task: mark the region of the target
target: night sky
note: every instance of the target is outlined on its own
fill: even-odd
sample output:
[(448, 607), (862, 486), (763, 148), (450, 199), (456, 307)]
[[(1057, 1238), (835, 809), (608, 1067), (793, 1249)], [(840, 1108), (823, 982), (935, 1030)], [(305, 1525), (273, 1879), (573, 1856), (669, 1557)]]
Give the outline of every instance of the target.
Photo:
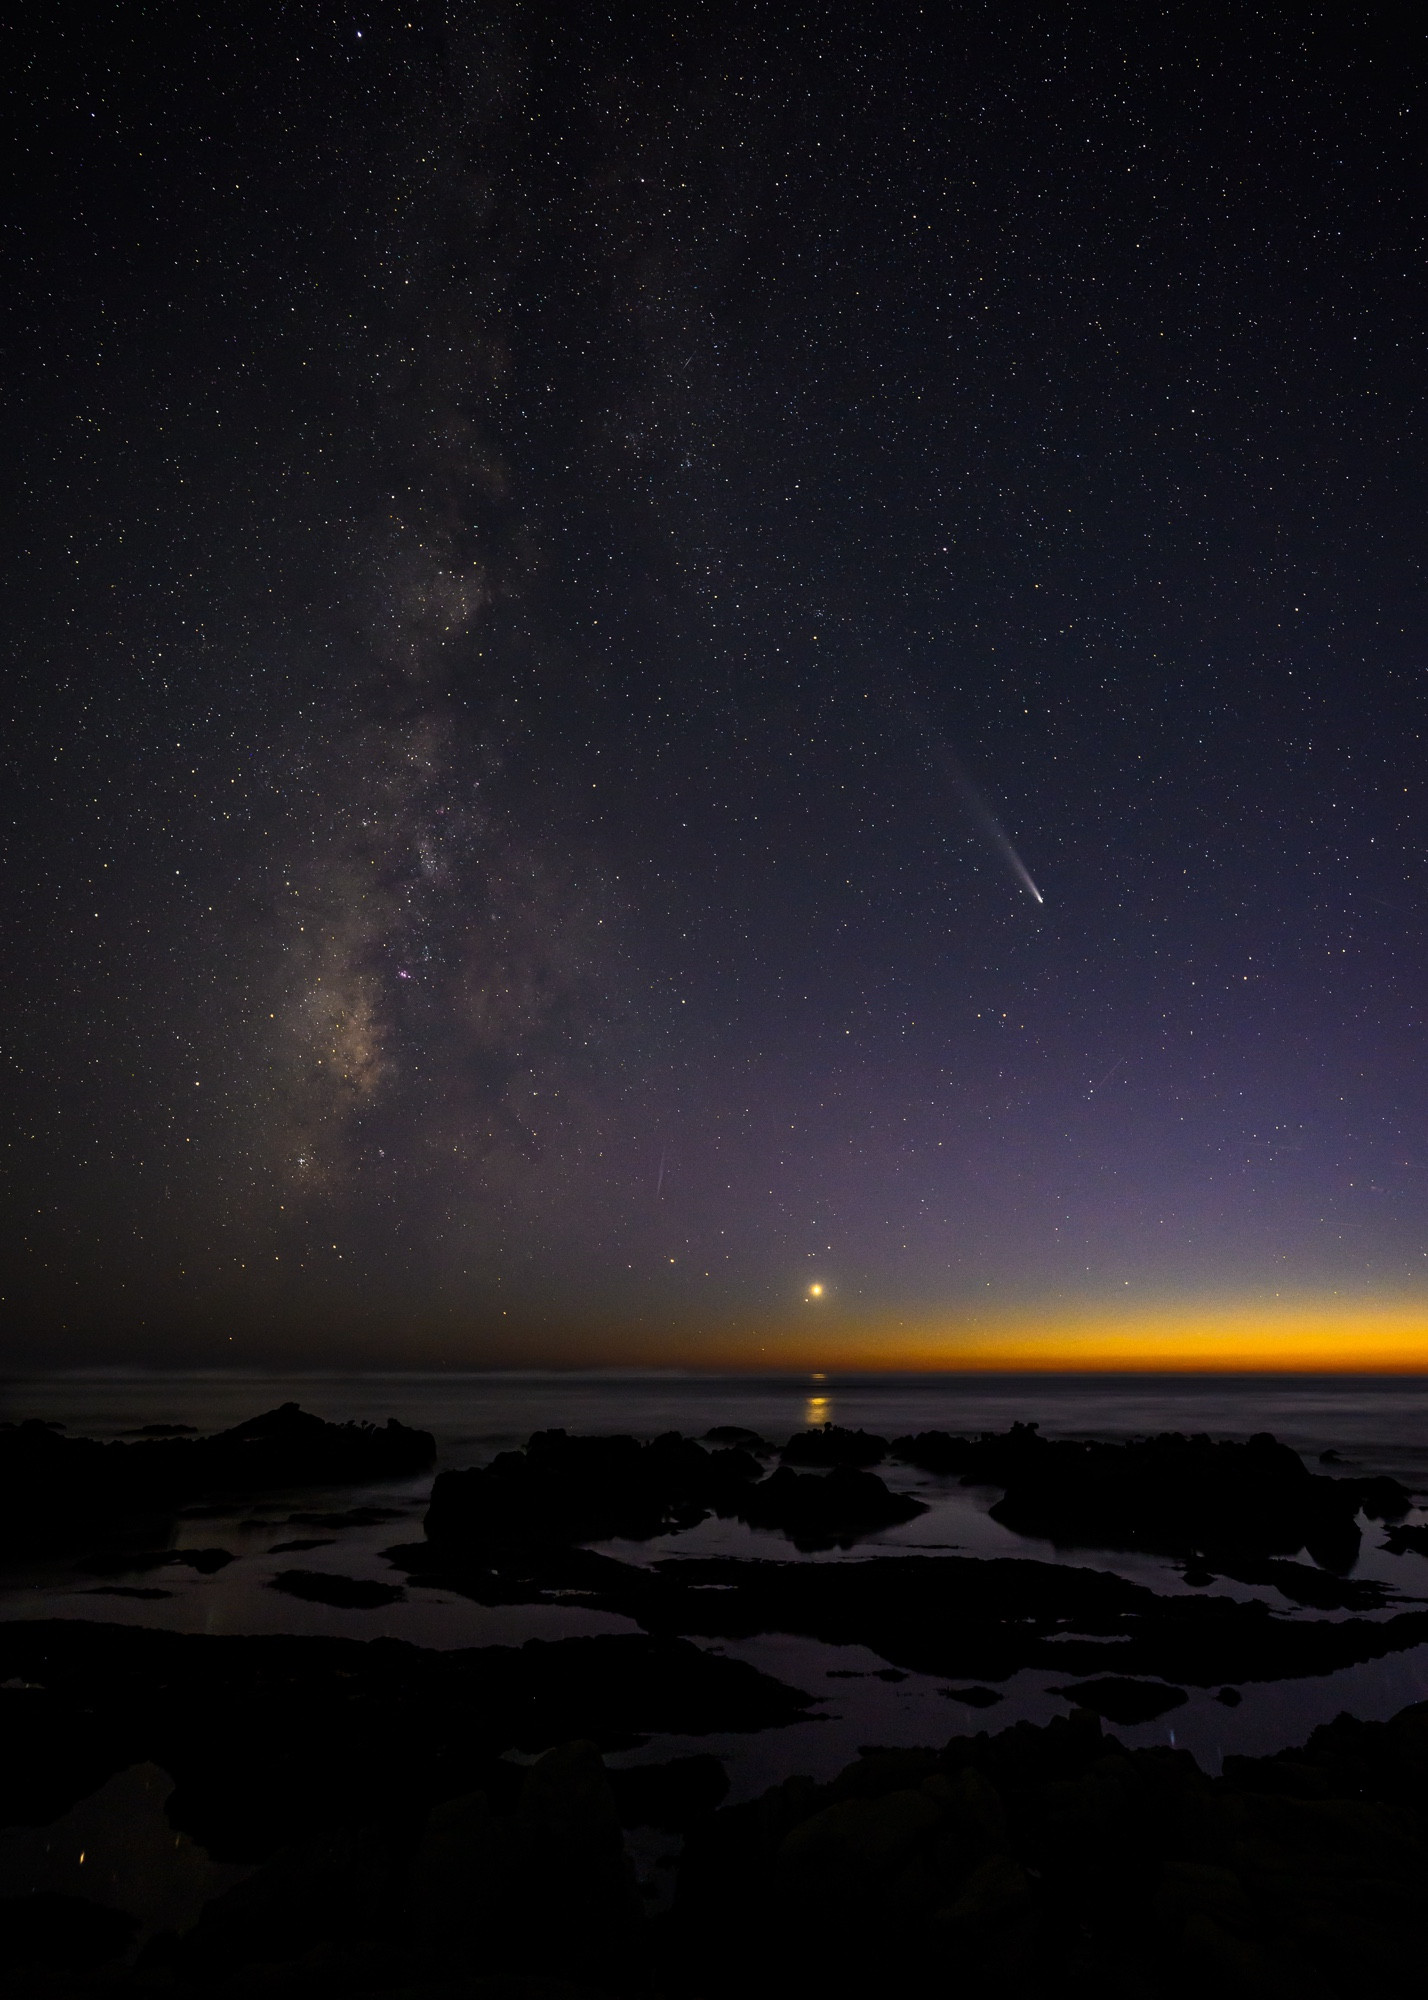
[(4, 1312), (11, 1354), (54, 1361), (787, 1362), (962, 1358), (1076, 1325), (1254, 1325), (1334, 1325), (1340, 1360), (1370, 1359), (1380, 1320), (1428, 1329), (1428, 1073), (1425, 1069), (1424, 43), (1408, 9), (1277, 6), (438, 6), (23, 6), (7, 25), (3, 495)]

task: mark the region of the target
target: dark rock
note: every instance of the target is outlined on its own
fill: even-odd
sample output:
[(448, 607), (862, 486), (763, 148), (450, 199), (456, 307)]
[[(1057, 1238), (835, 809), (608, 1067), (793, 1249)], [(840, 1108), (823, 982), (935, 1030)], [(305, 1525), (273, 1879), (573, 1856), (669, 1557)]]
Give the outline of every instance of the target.
[(1399, 1524), (1389, 1529), (1381, 1546), (1387, 1551), (1395, 1555), (1410, 1553), (1428, 1556), (1428, 1524)]
[(197, 1428), (193, 1425), (162, 1423), (152, 1423), (138, 1427), (125, 1435), (143, 1438), (163, 1438), (198, 1435)]
[(1183, 1689), (1159, 1683), (1144, 1682), (1116, 1676), (1109, 1676), (1100, 1679), (1048, 1690), (1077, 1706), (1111, 1721), (1125, 1725), (1144, 1723), (1185, 1704), (1187, 1696)]
[[(1234, 1557), (1224, 1557), (1216, 1564), (1220, 1574), (1246, 1584), (1271, 1586), (1294, 1603), (1320, 1609), (1374, 1610), (1382, 1607), (1392, 1594), (1388, 1587), (1376, 1581), (1344, 1578), (1306, 1564), (1281, 1559)], [(1187, 1582), (1203, 1572), (1186, 1572)]]
[(27, 1896), (0, 1898), (0, 1968), (10, 1973), (26, 1967), (88, 1972), (115, 1960), (128, 1950), (137, 1927), (133, 1917), (84, 1898), (44, 1890)]
[(439, 1475), (425, 1522), (428, 1543), (437, 1556), (424, 1566), (433, 1574), (449, 1569), (453, 1557), (493, 1575), (514, 1565), (528, 1572), (561, 1564), (554, 1551), (606, 1538), (646, 1539), (697, 1524), (712, 1511), (786, 1533), (800, 1549), (841, 1547), (925, 1511), (923, 1503), (893, 1492), (875, 1475), (836, 1464), (827, 1477), (801, 1476), (782, 1465), (766, 1480), (756, 1458), (736, 1447), (711, 1452), (673, 1432), (645, 1446), (628, 1437), (576, 1438), (554, 1431), (535, 1434), (524, 1452), (501, 1453), (488, 1467)]
[(272, 1554), (307, 1552), (317, 1548), (335, 1546), (333, 1538), (301, 1538), (272, 1545), (268, 1552)]
[(1376, 1725), (1341, 1717), (1296, 1749), (1271, 1758), (1227, 1757), (1223, 1779), (1209, 1780), (1187, 1754), (1164, 1747), (1128, 1752), (1085, 1710), (1061, 1723), (953, 1739), (942, 1749), (868, 1752), (826, 1786), (795, 1778), (747, 1804), (723, 1809), (690, 1833), (681, 1862), (666, 1965), (669, 1991), (773, 1995), (799, 1991), (838, 1996), (945, 1990), (951, 1964), (958, 1992), (986, 2000), (1066, 1993), (1180, 2000), (1205, 1992), (1341, 2000), (1418, 1990), (1428, 1937), (1428, 1704)]
[(999, 1692), (982, 1686), (957, 1688), (943, 1688), (938, 1691), (946, 1697), (976, 1708), (986, 1708), (998, 1703), (1004, 1698)]
[(484, 1791), (456, 1798), (437, 1807), (429, 1816), (411, 1861), (410, 1917), (416, 1970), (428, 1980), (454, 1976), (469, 1968), (474, 1940), (478, 1940), (483, 1971), (577, 1980), (609, 1992), (628, 1993), (646, 1986), (647, 1931), (633, 1875), (626, 1857), (615, 1796), (596, 1746), (576, 1741), (553, 1748), (527, 1769), (512, 1813), (502, 1813)]
[(326, 1828), (283, 1846), (261, 1868), (208, 1903), (196, 1925), (184, 1936), (172, 1963), (190, 1976), (229, 1975), (231, 1968), (296, 1960), (323, 1944), (339, 1940), (349, 1950), (360, 1940), (370, 1945), (383, 1936), (404, 1889), (405, 1856), (396, 1843), (371, 1824), (358, 1823)]
[(249, 1494), (267, 1487), (341, 1483), (411, 1475), (433, 1465), (436, 1447), (431, 1436), (389, 1420), (388, 1425), (328, 1424), (291, 1403), (213, 1437), (149, 1436), (129, 1443), (59, 1436), (52, 1426), (37, 1421), (0, 1425), (0, 1552), (12, 1554), (60, 1550), (101, 1542), (135, 1543), (135, 1528), (158, 1534), (183, 1504), (217, 1493)]
[(1291, 1556), (1306, 1546), (1323, 1567), (1351, 1568), (1358, 1546), (1357, 1513), (1361, 1507), (1374, 1518), (1394, 1518), (1408, 1510), (1412, 1497), (1392, 1478), (1332, 1478), (1310, 1473), (1298, 1455), (1265, 1432), (1242, 1443), (1170, 1434), (1122, 1443), (1043, 1439), (1034, 1424), (1015, 1424), (1004, 1434), (961, 1439), (934, 1432), (896, 1439), (893, 1455), (927, 1470), (1005, 1489), (992, 1515), (1009, 1528), (1066, 1546), (1146, 1549), (1195, 1560), (1199, 1567), (1224, 1567), (1221, 1558)]
[(722, 1804), (730, 1786), (723, 1761), (712, 1755), (695, 1755), (658, 1764), (631, 1766), (608, 1773), (621, 1821), (626, 1826), (649, 1826), (680, 1833)]
[(645, 1539), (697, 1523), (712, 1510), (733, 1511), (744, 1487), (760, 1476), (761, 1467), (748, 1453), (733, 1449), (710, 1452), (672, 1432), (644, 1446), (628, 1436), (575, 1438), (557, 1430), (534, 1434), (524, 1451), (501, 1453), (489, 1466), (438, 1475), (424, 1523), (429, 1543), (469, 1555), (522, 1545), (566, 1545), (615, 1537)]
[[(1321, 1674), (1428, 1642), (1428, 1611), (1409, 1611), (1381, 1620), (1291, 1618), (1258, 1601), (1242, 1602), (1227, 1596), (1163, 1596), (1105, 1571), (1027, 1560), (888, 1554), (870, 1562), (819, 1564), (681, 1558), (642, 1568), (601, 1560), (575, 1601), (624, 1614), (654, 1632), (733, 1638), (768, 1632), (800, 1633), (834, 1645), (865, 1645), (892, 1665), (942, 1678), (997, 1682), (1028, 1666), (1089, 1678), (1117, 1672), (1203, 1686)], [(460, 1574), (444, 1575), (446, 1587), (462, 1590)]]
[(44, 1689), (0, 1689), (0, 1716), (9, 1763), (0, 1762), (0, 1797), (10, 1821), (52, 1818), (126, 1764), (153, 1759), (176, 1780), (168, 1817), (220, 1861), (263, 1861), (300, 1829), (317, 1839), (325, 1829), (421, 1814), (441, 1800), (489, 1783), (492, 1760), (511, 1747), (537, 1751), (580, 1736), (611, 1748), (632, 1746), (653, 1731), (683, 1734), (763, 1728), (803, 1718), (810, 1699), (744, 1664), (679, 1641), (619, 1635), (440, 1653), (386, 1639), (215, 1637), (56, 1620), (0, 1623), (0, 1680), (45, 1681)]
[(343, 1608), (364, 1609), (379, 1608), (405, 1599), (406, 1594), (402, 1586), (301, 1569), (280, 1572), (269, 1580), (269, 1587), (305, 1600)]
[(752, 1451), (769, 1450), (764, 1439), (755, 1431), (736, 1425), (718, 1425), (711, 1428), (703, 1434), (704, 1441), (721, 1445), (741, 1447)]
[(735, 1510), (739, 1518), (754, 1527), (779, 1529), (801, 1550), (810, 1551), (851, 1546), (859, 1539), (927, 1512), (925, 1504), (907, 1495), (894, 1492), (875, 1474), (838, 1464), (825, 1476), (797, 1474), (784, 1464), (759, 1484), (746, 1488)]
[(849, 1430), (830, 1424), (797, 1434), (784, 1446), (780, 1456), (785, 1463), (826, 1467), (838, 1465), (865, 1468), (881, 1464), (888, 1454), (888, 1441), (860, 1430)]
[[(121, 1720), (99, 1715), (91, 1704), (38, 1685), (0, 1686), (0, 1740), (5, 1746), (0, 1762), (0, 1826), (34, 1826), (48, 1824), (97, 1789), (126, 1764), (141, 1760), (136, 1744)], [(46, 1670), (42, 1659), (27, 1659), (24, 1675), (12, 1675), (14, 1680), (34, 1680)]]
[(1220, 1689), (1214, 1699), (1228, 1707), (1236, 1707), (1242, 1704), (1243, 1697), (1239, 1689), (1232, 1686), (1227, 1686)]

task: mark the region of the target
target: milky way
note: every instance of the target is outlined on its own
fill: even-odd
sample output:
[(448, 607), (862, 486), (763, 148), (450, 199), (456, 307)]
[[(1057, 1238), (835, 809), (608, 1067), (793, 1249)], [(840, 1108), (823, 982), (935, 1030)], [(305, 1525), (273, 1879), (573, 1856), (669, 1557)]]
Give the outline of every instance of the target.
[(4, 586), (9, 634), (10, 1229), (4, 1295), (29, 1340), (91, 1354), (599, 1357), (636, 1326), (680, 1356), (733, 1327), (762, 1360), (821, 1283), (820, 1323), (1281, 1296), (1413, 1300), (1428, 1292), (1421, 1032), (1424, 783), (1416, 628), (1422, 413), (1417, 384), (1420, 51), (1380, 33), (1193, 9), (1128, 24), (1076, 9), (1052, 22), (697, 11), (418, 8), (356, 21), (261, 9), (34, 36), (20, 110)]

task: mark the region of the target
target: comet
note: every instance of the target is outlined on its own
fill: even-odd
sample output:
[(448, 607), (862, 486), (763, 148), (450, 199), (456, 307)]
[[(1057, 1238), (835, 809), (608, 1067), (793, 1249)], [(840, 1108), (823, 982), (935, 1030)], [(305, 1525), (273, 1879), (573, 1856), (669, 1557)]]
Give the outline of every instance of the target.
[(934, 740), (933, 748), (936, 760), (956, 792), (967, 814), (1006, 863), (1014, 877), (1038, 905), (1044, 905), (1044, 898), (1002, 824), (981, 792), (945, 741)]

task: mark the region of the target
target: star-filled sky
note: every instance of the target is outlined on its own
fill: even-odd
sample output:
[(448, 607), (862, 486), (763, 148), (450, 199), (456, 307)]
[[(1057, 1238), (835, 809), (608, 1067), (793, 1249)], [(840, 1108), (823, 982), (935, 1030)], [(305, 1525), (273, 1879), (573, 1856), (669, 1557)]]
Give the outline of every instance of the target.
[(4, 451), (5, 1312), (13, 1352), (69, 1360), (666, 1361), (956, 1360), (1061, 1327), (1218, 1328), (1338, 1328), (1319, 1358), (1370, 1359), (1377, 1326), (1428, 1327), (1425, 887), (1423, 33), (1397, 10), (1261, 6), (469, 5), (22, 8), (9, 22)]

